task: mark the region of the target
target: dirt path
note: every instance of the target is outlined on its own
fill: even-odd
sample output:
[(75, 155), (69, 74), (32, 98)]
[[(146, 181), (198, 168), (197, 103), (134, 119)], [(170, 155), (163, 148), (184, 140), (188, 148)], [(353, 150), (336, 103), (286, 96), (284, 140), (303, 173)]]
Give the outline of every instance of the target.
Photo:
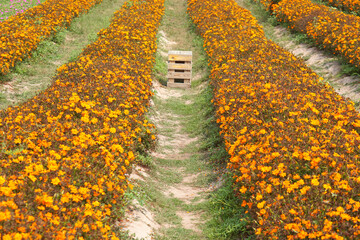
[(349, 76), (342, 73), (342, 68), (341, 63), (337, 57), (310, 45), (301, 43), (302, 44), (297, 43), (295, 34), (291, 34), (287, 28), (280, 26), (273, 26), (261, 15), (261, 11), (255, 3), (252, 3), (248, 0), (237, 0), (239, 5), (251, 11), (254, 16), (259, 20), (259, 24), (262, 25), (267, 36), (277, 44), (287, 50), (293, 53), (296, 57), (304, 59), (305, 63), (315, 72), (333, 87), (336, 92), (343, 96), (351, 99), (355, 103), (360, 103), (360, 77), (356, 76)]
[[(212, 190), (211, 186), (211, 171), (203, 159), (204, 157), (199, 150), (199, 146), (203, 140), (194, 133), (199, 127), (200, 123), (194, 120), (200, 110), (196, 103), (196, 99), (205, 85), (199, 80), (205, 76), (204, 65), (199, 64), (204, 55), (196, 45), (195, 34), (190, 31), (190, 26), (186, 16), (186, 0), (167, 0), (166, 5), (166, 12), (158, 35), (159, 39), (158, 54), (155, 66), (155, 76), (153, 86), (155, 95), (149, 117), (158, 130), (158, 147), (156, 151), (151, 153), (150, 168), (135, 167), (130, 179), (135, 186), (135, 191), (132, 203), (126, 214), (128, 218), (124, 228), (131, 234), (130, 239), (206, 239), (204, 224), (206, 220), (206, 203)], [(298, 57), (302, 57), (311, 68), (333, 86), (342, 95), (358, 102), (360, 98), (357, 93), (356, 84), (360, 79), (352, 77), (341, 75), (341, 65), (337, 59), (316, 48), (303, 44), (297, 44), (292, 34), (282, 27), (275, 27), (265, 21), (259, 21), (269, 38)], [(193, 72), (194, 86), (189, 90), (167, 88), (162, 85), (166, 80), (166, 67), (167, 54), (168, 50), (180, 50), (193, 51), (194, 63)], [(253, 7), (248, 0), (238, 0), (239, 5), (253, 11)]]
[[(155, 94), (149, 117), (156, 126), (158, 133), (158, 146), (156, 151), (151, 153), (151, 165), (149, 169), (136, 167), (131, 176), (132, 181), (138, 191), (145, 191), (143, 195), (135, 197), (126, 215), (129, 217), (125, 227), (133, 238), (141, 239), (205, 239), (202, 227), (203, 221), (202, 216), (204, 211), (203, 207), (211, 190), (209, 182), (211, 172), (203, 159), (203, 154), (198, 150), (202, 140), (194, 133), (198, 130), (200, 122), (195, 118), (200, 110), (196, 103), (196, 99), (205, 85), (200, 79), (204, 77), (205, 69), (198, 66), (201, 59), (201, 45), (197, 45), (194, 33), (189, 30), (189, 22), (186, 16), (186, 0), (169, 0), (165, 2), (166, 9), (162, 24), (159, 30), (159, 43), (155, 77), (153, 87)], [(166, 63), (168, 50), (184, 50), (193, 52), (193, 87), (189, 89), (182, 89), (168, 88), (163, 85), (167, 69)], [(140, 202), (143, 198), (147, 199), (141, 204)]]

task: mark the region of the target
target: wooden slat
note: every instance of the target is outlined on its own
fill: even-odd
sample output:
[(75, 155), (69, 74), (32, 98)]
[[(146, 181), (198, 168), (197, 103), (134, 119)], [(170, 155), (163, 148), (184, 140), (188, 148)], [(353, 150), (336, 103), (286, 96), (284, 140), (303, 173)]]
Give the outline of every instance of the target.
[(168, 81), (168, 83), (176, 83), (176, 80), (183, 80), (184, 83), (190, 83), (191, 81), (191, 79), (187, 79), (177, 78), (169, 78)]
[(167, 87), (174, 88), (191, 88), (191, 84), (189, 83), (176, 83), (168, 82), (167, 85)]
[(173, 55), (171, 54), (170, 56), (170, 53), (168, 57), (169, 61), (190, 61), (191, 63), (192, 59), (192, 56), (190, 55)]
[(190, 51), (169, 51), (168, 56), (168, 76), (167, 74), (168, 79), (167, 86), (171, 88), (171, 87), (178, 88), (191, 88), (192, 66), (192, 52)]
[(168, 63), (168, 69), (178, 69), (187, 70), (191, 70), (192, 68), (192, 64), (180, 64), (172, 63)]
[(170, 55), (192, 55), (192, 51), (183, 51), (171, 50), (167, 53)]
[(192, 73), (190, 72), (168, 72), (167, 78), (176, 78), (191, 79)]
[(176, 72), (180, 72), (185, 73), (183, 72), (187, 73), (191, 73), (192, 71), (191, 70), (177, 69), (168, 69), (168, 72), (171, 73)]

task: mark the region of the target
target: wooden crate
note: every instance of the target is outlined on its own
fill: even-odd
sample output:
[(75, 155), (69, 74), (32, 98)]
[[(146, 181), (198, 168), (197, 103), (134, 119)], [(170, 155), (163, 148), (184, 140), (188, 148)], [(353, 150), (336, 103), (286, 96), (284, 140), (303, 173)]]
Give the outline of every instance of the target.
[(168, 72), (167, 79), (168, 77), (167, 86), (169, 87), (190, 88), (191, 86), (192, 70), (192, 52), (190, 51), (169, 51), (168, 56)]

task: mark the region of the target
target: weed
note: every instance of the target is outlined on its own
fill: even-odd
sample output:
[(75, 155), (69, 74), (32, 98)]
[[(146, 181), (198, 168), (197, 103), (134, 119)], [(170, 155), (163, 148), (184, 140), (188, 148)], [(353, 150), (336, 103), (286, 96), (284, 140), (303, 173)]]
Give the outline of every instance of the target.
[(51, 40), (52, 41), (57, 44), (62, 44), (64, 43), (67, 32), (68, 31), (64, 29), (60, 29), (62, 30), (58, 30), (52, 37)]
[(82, 25), (81, 24), (78, 19), (74, 19), (76, 20), (73, 20), (72, 24), (68, 27), (69, 31), (73, 32), (73, 33), (81, 35), (84, 34), (84, 29)]
[(93, 32), (94, 33), (90, 33), (88, 36), (88, 41), (91, 42), (95, 42), (98, 38), (98, 37), (97, 33)]
[(355, 66), (348, 63), (343, 59), (339, 59), (339, 60), (341, 63), (341, 74), (349, 75), (352, 76), (356, 76), (360, 77), (360, 70), (356, 67)]
[(28, 76), (32, 76), (36, 75), (36, 71), (28, 65), (20, 64), (16, 64), (13, 70), (13, 72), (21, 75)]
[(232, 186), (232, 179), (230, 175), (224, 175), (225, 181), (223, 185), (213, 193), (211, 195), (207, 208), (211, 210), (212, 217), (210, 221), (206, 223), (208, 235), (209, 239), (253, 239), (253, 234), (252, 230), (248, 228), (248, 223), (250, 222), (250, 218), (247, 213), (247, 209), (241, 206), (241, 201), (234, 193)]
[(151, 156), (147, 155), (146, 156), (139, 154), (137, 157), (136, 162), (137, 164), (145, 167), (152, 168), (154, 167), (154, 163)]
[(11, 80), (11, 77), (7, 74), (1, 74), (0, 72), (0, 83), (3, 82), (7, 82)]
[(58, 48), (55, 42), (49, 40), (45, 40), (41, 42), (40, 43), (37, 48), (32, 54), (33, 60), (37, 60), (44, 61), (48, 60), (52, 58), (55, 58), (54, 54), (57, 53), (58, 49)]
[(167, 76), (166, 78), (167, 72), (167, 64), (165, 60), (163, 58), (159, 53), (157, 53), (155, 59), (154, 67), (153, 68), (153, 73), (155, 77), (156, 78), (157, 78), (160, 83), (165, 86), (167, 85)]

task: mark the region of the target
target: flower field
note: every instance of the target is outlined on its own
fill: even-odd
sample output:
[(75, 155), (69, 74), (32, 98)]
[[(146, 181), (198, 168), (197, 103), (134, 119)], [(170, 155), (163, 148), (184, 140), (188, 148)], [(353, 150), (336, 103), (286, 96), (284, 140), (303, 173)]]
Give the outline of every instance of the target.
[(5, 21), (0, 22), (0, 27), (1, 31), (0, 36), (0, 75), (6, 74), (14, 66), (16, 62), (21, 61), (29, 56), (33, 50), (35, 50), (40, 42), (45, 38), (47, 38), (58, 31), (61, 27), (68, 26), (73, 19), (79, 15), (87, 11), (96, 4), (101, 2), (103, 0), (79, 0), (75, 1), (69, 0), (47, 0), (45, 2), (16, 15), (12, 16)]
[[(351, 64), (359, 68), (360, 66), (360, 33), (358, 30), (360, 26), (360, 17), (353, 15), (344, 13), (324, 5), (314, 3), (310, 0), (283, 0), (278, 3), (271, 5), (272, 12), (276, 17), (278, 21), (288, 23), (290, 29), (304, 33), (310, 38), (314, 40), (318, 45), (327, 49), (334, 54), (337, 54), (343, 57)], [(269, 10), (269, 1), (259, 1)]]
[(355, 12), (359, 14), (360, 12), (360, 2), (357, 0), (322, 0), (322, 1), (327, 3), (331, 5), (332, 6), (351, 12)]
[(360, 239), (360, 161), (360, 117), (354, 108), (353, 104), (336, 93), (330, 86), (323, 83), (302, 61), (264, 37), (264, 32), (250, 12), (241, 8), (232, 0), (205, 1), (188, 0), (188, 13), (204, 39), (204, 46), (209, 58), (209, 64), (212, 68), (210, 77), (214, 92), (213, 102), (216, 107), (217, 118), (227, 150), (231, 157), (227, 165), (233, 176), (236, 193), (243, 202), (242, 206), (247, 208), (254, 220), (251, 224), (258, 239)]
[(4, 21), (4, 20), (8, 19), (9, 16), (15, 15), (19, 13), (22, 13), (29, 8), (41, 3), (40, 0), (8, 0), (7, 3), (0, 3), (0, 22)]
[[(125, 3), (121, 9), (115, 13), (110, 26), (98, 33), (99, 39), (85, 48), (77, 60), (60, 67), (52, 85), (45, 91), (19, 106), (11, 107), (0, 112), (0, 132), (2, 148), (0, 154), (0, 239), (117, 239), (112, 227), (119, 217), (115, 214), (122, 205), (124, 191), (130, 186), (127, 180), (127, 176), (133, 162), (135, 147), (142, 141), (141, 136), (155, 137), (152, 134), (153, 125), (144, 118), (151, 94), (151, 74), (156, 48), (156, 34), (164, 8), (164, 0), (136, 0)], [(74, 9), (79, 6), (73, 2)]]

